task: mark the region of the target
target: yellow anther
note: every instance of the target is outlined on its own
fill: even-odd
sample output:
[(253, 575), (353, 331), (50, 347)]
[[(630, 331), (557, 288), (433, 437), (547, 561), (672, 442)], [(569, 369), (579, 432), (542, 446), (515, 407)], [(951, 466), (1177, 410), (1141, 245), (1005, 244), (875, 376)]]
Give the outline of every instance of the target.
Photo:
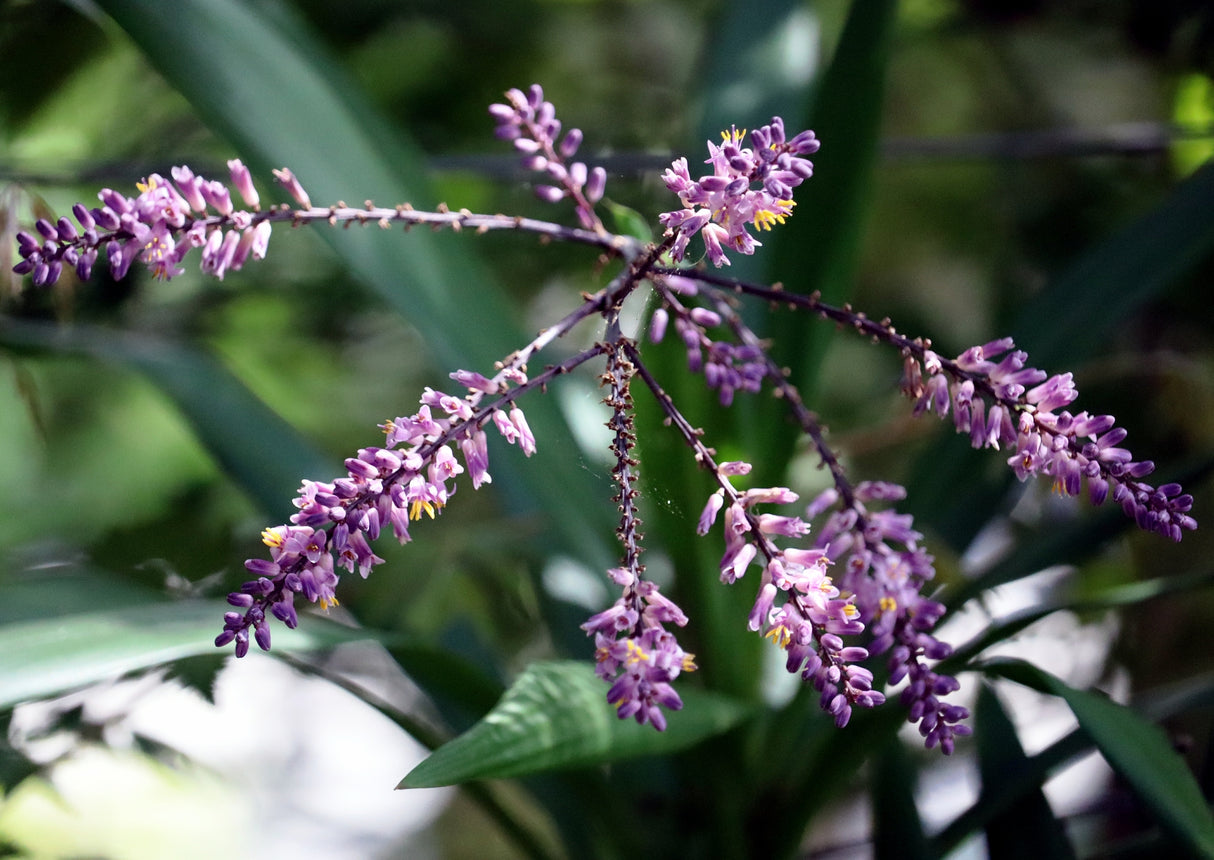
[(747, 133), (746, 129), (739, 130), (735, 127), (731, 127), (730, 129), (721, 131), (721, 135), (723, 142), (727, 143), (740, 144), (745, 137)]
[(270, 547), (281, 547), (284, 542), (284, 537), (281, 533), (272, 529), (264, 529), (261, 534), (262, 540), (264, 544)]
[(685, 672), (690, 672), (694, 671), (698, 668), (694, 662), (695, 655), (690, 653), (685, 653), (682, 659), (681, 670)]
[(772, 628), (765, 636), (765, 638), (770, 638), (776, 645), (782, 649), (787, 649), (791, 639), (791, 631), (781, 623)]
[(880, 600), (879, 605), (882, 612), (893, 612), (897, 610), (897, 601), (892, 597), (887, 595), (882, 597)]
[(631, 664), (639, 662), (647, 662), (650, 656), (634, 640), (630, 639), (627, 642), (628, 653), (627, 662)]
[(436, 507), (441, 507), (441, 504), (423, 500), (415, 500), (412, 504), (410, 512), (410, 520), (420, 520), (423, 511), (432, 519), (434, 519)]
[(330, 606), (338, 606), (340, 601), (335, 597), (326, 597), (322, 596), (319, 600), (319, 603), (322, 610), (327, 611)]

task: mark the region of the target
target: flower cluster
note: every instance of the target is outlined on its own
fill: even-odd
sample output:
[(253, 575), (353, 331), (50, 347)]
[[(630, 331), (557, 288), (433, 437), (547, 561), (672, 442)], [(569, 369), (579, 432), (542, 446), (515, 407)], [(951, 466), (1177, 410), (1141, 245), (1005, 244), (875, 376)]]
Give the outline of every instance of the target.
[[(755, 506), (763, 504), (791, 504), (799, 497), (787, 488), (750, 489), (738, 494), (727, 481), (711, 495), (696, 529), (700, 535), (708, 534), (722, 509), (725, 549), (720, 562), (720, 580), (733, 585), (761, 555), (766, 559), (754, 604), (748, 618), (748, 627), (770, 639), (787, 653), (786, 669), (814, 685), (821, 695), (821, 708), (832, 714), (838, 727), (848, 724), (854, 706), (871, 708), (884, 702), (884, 695), (872, 689), (873, 675), (867, 668), (856, 664), (870, 656), (867, 648), (845, 644), (842, 637), (862, 634), (866, 627), (853, 595), (842, 592), (826, 572), (831, 560), (825, 548), (779, 548), (774, 542), (776, 537), (801, 538), (809, 532), (811, 526), (801, 518), (755, 512)], [(717, 466), (717, 474), (725, 478), (749, 473), (751, 466), (743, 462), (726, 462)]]
[(685, 626), (688, 618), (679, 607), (659, 592), (657, 584), (639, 578), (629, 567), (617, 567), (607, 571), (611, 580), (623, 589), (620, 598), (609, 608), (591, 617), (582, 627), (595, 640), (596, 674), (611, 684), (606, 701), (617, 706), (617, 714), (622, 720), (632, 716), (638, 723), (650, 723), (660, 731), (666, 727), (666, 718), (661, 709), (680, 710), (683, 702), (671, 684), (680, 673), (695, 670), (694, 656), (681, 648), (675, 636), (664, 625)]
[(684, 208), (661, 214), (659, 221), (675, 239), (672, 248), (673, 259), (683, 260), (690, 238), (698, 233), (702, 236), (709, 260), (717, 267), (729, 264), (725, 247), (749, 256), (760, 243), (745, 229), (752, 224), (759, 230), (768, 230), (791, 214), (794, 206), (793, 189), (812, 175), (813, 164), (805, 157), (817, 151), (820, 145), (812, 131), (806, 130), (787, 141), (782, 119), (774, 116), (771, 123), (751, 132), (752, 148), (742, 147), (747, 133), (734, 127), (722, 133), (723, 143), (719, 146), (709, 141), (708, 146), (713, 173), (692, 181), (686, 158), (677, 158), (663, 176), (666, 187), (680, 198)]
[(806, 515), (811, 521), (831, 507), (838, 506), (821, 527), (815, 546), (840, 568), (839, 587), (851, 594), (860, 617), (868, 625), (869, 649), (874, 656), (888, 652), (889, 684), (895, 685), (910, 679), (899, 700), (908, 710), (908, 720), (917, 724), (928, 748), (938, 745), (948, 755), (954, 749), (954, 735), (970, 735), (971, 727), (959, 723), (970, 716), (966, 708), (941, 701), (961, 686), (954, 677), (937, 673), (925, 660), (937, 661), (948, 657), (953, 649), (930, 633), (945, 610), (943, 605), (924, 596), (922, 590), (935, 576), (933, 560), (918, 543), (923, 535), (912, 529), (912, 516), (889, 510), (870, 511), (867, 504), (876, 501), (895, 501), (905, 497), (904, 487), (885, 482), (861, 482), (851, 490), (849, 499), (841, 504), (838, 489), (825, 490), (807, 506)]
[(373, 553), (369, 544), (387, 527), (402, 544), (410, 540), (409, 524), (427, 514), (433, 520), (455, 492), (454, 478), (465, 471), (453, 451), (451, 442), (458, 445), (474, 488), (490, 482), (485, 425), (492, 422), (508, 443), (517, 444), (528, 456), (535, 451), (535, 439), (521, 409), (510, 404), (512, 396), (502, 396), (490, 407), (476, 408), (483, 395), (505, 395), (510, 381), (518, 385), (510, 395), (524, 391), (528, 381), (522, 370), (507, 368), (492, 379), (464, 370), (450, 375), (470, 392), (461, 398), (427, 388), (417, 413), (385, 422), (386, 446), (365, 448), (346, 461), (347, 476), (330, 482), (305, 480), (294, 503), (298, 510), (285, 525), (263, 531), (263, 541), (270, 549), (270, 559), (249, 559), (244, 566), (257, 577), (228, 596), (228, 603), (244, 612), (226, 612), (223, 631), (215, 640), (220, 648), (234, 642), (238, 658), (249, 652), (249, 629), (260, 648), (270, 650), (269, 614), (293, 629), (299, 623), (294, 605), (296, 594), (324, 609), (338, 603), (334, 590), (338, 580), (336, 567), (365, 576), (383, 559)]
[[(683, 207), (660, 215), (665, 241), (648, 245), (607, 232), (593, 209), (604, 193), (606, 172), (574, 160), (583, 134), (563, 127), (537, 84), (490, 107), (498, 138), (511, 141), (526, 167), (548, 177), (536, 190), (544, 201), (572, 200), (581, 229), (537, 220), (450, 210), (333, 206), (316, 209), (290, 170), (274, 172), (295, 203), (263, 211), (248, 171), (237, 159), (228, 163), (232, 184), (246, 208), (235, 207), (229, 187), (181, 167), (149, 178), (132, 199), (106, 188), (98, 208), (73, 207), (75, 219), (38, 220), (34, 233), (18, 233), (19, 272), (40, 285), (53, 284), (67, 265), (89, 278), (103, 248), (114, 278), (122, 278), (137, 260), (163, 280), (179, 275), (187, 252), (200, 247), (203, 271), (218, 277), (265, 253), (273, 221), (523, 230), (596, 248), (624, 264), (612, 281), (503, 362), (493, 379), (465, 370), (450, 375), (466, 392), (461, 396), (426, 389), (417, 412), (382, 424), (386, 441), (345, 460), (346, 475), (332, 481), (303, 481), (290, 522), (262, 532), (270, 557), (245, 561), (252, 578), (231, 594), (217, 646), (270, 649), (270, 618), (297, 626), (296, 597), (324, 609), (335, 604), (340, 570), (365, 576), (383, 560), (371, 548), (384, 529), (406, 543), (413, 523), (443, 511), (464, 472), (475, 490), (488, 482), (488, 425), (529, 456), (537, 444), (517, 399), (594, 358), (606, 355), (606, 395), (623, 561), (607, 573), (621, 591), (619, 600), (581, 625), (595, 643), (596, 669), (619, 716), (665, 729), (665, 711), (683, 707), (673, 682), (696, 665), (672, 631), (689, 623), (686, 614), (644, 576), (630, 382), (641, 379), (675, 430), (717, 482), (696, 528), (704, 536), (721, 520), (724, 536), (719, 578), (733, 585), (757, 565), (761, 571), (747, 626), (783, 649), (788, 671), (811, 683), (837, 726), (847, 725), (855, 707), (872, 708), (886, 700), (861, 660), (887, 654), (890, 679), (928, 745), (951, 754), (957, 736), (968, 734), (966, 709), (944, 701), (959, 683), (933, 669), (952, 649), (932, 634), (945, 607), (922, 592), (936, 573), (910, 517), (888, 506), (906, 491), (883, 481), (852, 484), (798, 391), (736, 309), (741, 295), (813, 313), (899, 350), (905, 358), (903, 386), (917, 411), (949, 415), (975, 447), (1007, 448), (1015, 475), (1049, 474), (1059, 491), (1076, 496), (1085, 484), (1096, 505), (1111, 496), (1141, 527), (1178, 540), (1195, 525), (1191, 498), (1177, 485), (1149, 486), (1150, 461), (1134, 461), (1112, 417), (1065, 411), (1077, 396), (1070, 373), (1046, 378), (1007, 337), (978, 346), (951, 360), (848, 307), (834, 308), (819, 299), (661, 263), (665, 255), (682, 262), (692, 237), (699, 233), (714, 266), (728, 265), (727, 250), (751, 255), (759, 244), (749, 228), (767, 230), (793, 213), (793, 190), (811, 175), (818, 142), (810, 130), (787, 139), (779, 117), (750, 134), (731, 127), (720, 145), (708, 144), (712, 174), (692, 180), (686, 159), (677, 159), (662, 177)], [(659, 304), (650, 319), (649, 339), (660, 342), (671, 325), (687, 351), (687, 364), (728, 407), (738, 392), (758, 392), (766, 380), (812, 445), (834, 484), (805, 507), (804, 517), (769, 513), (768, 506), (798, 503), (798, 494), (785, 487), (738, 489), (733, 480), (751, 472), (748, 462), (718, 462), (621, 328), (621, 307), (642, 285), (651, 285)], [(528, 378), (526, 361), (589, 317), (604, 322), (602, 341)], [(825, 515), (815, 540), (803, 546), (812, 522)]]
[[(609, 608), (591, 617), (582, 627), (595, 640), (596, 674), (611, 685), (606, 700), (616, 706), (619, 718), (633, 717), (640, 724), (649, 723), (661, 731), (667, 724), (662, 708), (680, 710), (683, 702), (671, 684), (679, 674), (695, 670), (694, 655), (684, 651), (666, 624), (683, 627), (689, 619), (677, 605), (660, 593), (656, 584), (644, 578), (644, 565), (640, 563), (641, 547), (640, 519), (636, 507), (636, 460), (632, 455), (635, 440), (630, 383), (636, 369), (628, 353), (632, 343), (622, 338), (611, 352), (601, 381), (609, 389), (604, 401), (613, 413), (606, 426), (614, 432), (610, 448), (616, 461), (611, 474), (618, 490), (614, 497), (621, 515), (617, 535), (625, 551), (622, 565), (608, 571), (609, 579), (623, 590), (619, 599)], [(618, 316), (612, 314), (609, 327), (618, 327)]]
[(911, 354), (905, 360), (903, 390), (916, 399), (915, 412), (934, 411), (943, 418), (951, 409), (958, 432), (969, 434), (973, 447), (1007, 448), (1014, 451), (1007, 462), (1021, 481), (1040, 473), (1054, 478), (1054, 490), (1077, 497), (1085, 480), (1092, 504), (1100, 505), (1110, 496), (1140, 528), (1180, 541), (1185, 530), (1196, 529), (1196, 520), (1189, 514), (1193, 499), (1175, 482), (1156, 487), (1139, 480), (1155, 470), (1152, 461), (1134, 461), (1130, 452), (1119, 446), (1127, 434), (1110, 415), (1073, 414), (1063, 408), (1079, 397), (1070, 372), (1047, 377), (1046, 372), (1026, 366), (1027, 354), (1014, 348), (1012, 338), (1003, 338), (969, 349), (951, 362), (926, 349), (921, 362)]
[(500, 139), (512, 141), (515, 148), (522, 156), (522, 164), (527, 169), (544, 173), (554, 184), (542, 184), (535, 187), (537, 197), (548, 202), (556, 202), (569, 196), (574, 202), (576, 214), (582, 226), (590, 230), (603, 231), (602, 225), (594, 211), (594, 204), (603, 197), (607, 174), (601, 166), (590, 168), (582, 161), (567, 163), (576, 153), (584, 137), (580, 129), (571, 128), (561, 137), (562, 125), (551, 102), (545, 100), (541, 85), (533, 84), (526, 93), (516, 88), (506, 92), (508, 104), (492, 104), (489, 112), (497, 123), (495, 134)]
[[(184, 165), (172, 168), (173, 183), (155, 173), (138, 185), (139, 195), (131, 199), (107, 187), (98, 194), (102, 206), (90, 209), (79, 203), (72, 210), (79, 228), (65, 216), (54, 223), (41, 218), (34, 225), (42, 240), (23, 230), (16, 236), (21, 260), (13, 269), (19, 274), (32, 274), (34, 285), (45, 286), (57, 282), (65, 265), (74, 268), (80, 280), (88, 279), (103, 247), (113, 278), (122, 279), (136, 260), (147, 266), (156, 278), (166, 280), (183, 273), (182, 260), (193, 248), (201, 248), (202, 272), (222, 279), (227, 271), (240, 269), (249, 257), (264, 258), (272, 226), (260, 213), (260, 199), (247, 167), (238, 158), (228, 162), (232, 183), (248, 209), (235, 208), (229, 188), (218, 180), (206, 180)], [(307, 196), (290, 170), (274, 171), (280, 182), (305, 209), (309, 207)]]
[(723, 322), (720, 312), (701, 306), (686, 307), (676, 294), (693, 297), (698, 291), (698, 285), (691, 279), (678, 276), (668, 276), (655, 279), (662, 298), (662, 305), (654, 310), (650, 320), (649, 335), (652, 342), (661, 342), (673, 317), (674, 329), (686, 347), (689, 370), (694, 373), (702, 372), (708, 388), (717, 390), (720, 404), (730, 406), (737, 391), (757, 393), (767, 373), (766, 359), (761, 348), (754, 344), (740, 344), (712, 338), (707, 330), (720, 327)]

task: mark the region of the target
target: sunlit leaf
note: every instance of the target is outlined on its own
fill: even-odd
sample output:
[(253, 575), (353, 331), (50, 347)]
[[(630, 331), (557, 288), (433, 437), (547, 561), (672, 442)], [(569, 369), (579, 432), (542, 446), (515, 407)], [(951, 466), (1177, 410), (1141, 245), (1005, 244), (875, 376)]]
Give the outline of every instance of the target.
[(686, 708), (670, 715), (665, 733), (619, 718), (605, 700), (606, 686), (588, 664), (576, 662), (533, 663), (511, 687), (498, 705), (472, 729), (439, 749), (407, 775), (398, 788), (417, 788), (450, 785), (467, 781), (511, 777), (608, 763), (636, 756), (672, 753), (727, 730), (747, 716), (747, 709), (726, 698), (689, 689), (681, 691)]
[(210, 355), (190, 346), (144, 334), (79, 324), (67, 328), (32, 322), (5, 320), (0, 323), (0, 345), (81, 354), (130, 366), (147, 375), (166, 393), (189, 420), (200, 442), (210, 451), (226, 474), (239, 483), (264, 511), (285, 515), (302, 475), (326, 475), (335, 468), (291, 426)]
[(984, 662), (981, 667), (984, 671), (1061, 698), (1070, 706), (1082, 729), (1086, 731), (1111, 766), (1124, 778), (1165, 829), (1200, 856), (1214, 856), (1214, 819), (1193, 776), (1161, 730), (1128, 708), (1098, 694), (1072, 688), (1053, 675), (1023, 661), (1001, 659)]
[[(26, 700), (43, 698), (187, 657), (215, 653), (214, 638), (222, 628), (223, 613), (231, 608), (223, 601), (156, 601), (98, 612), (79, 612), (0, 627), (0, 708)], [(274, 649), (310, 650), (368, 638), (371, 634), (312, 617), (295, 630), (275, 630)]]

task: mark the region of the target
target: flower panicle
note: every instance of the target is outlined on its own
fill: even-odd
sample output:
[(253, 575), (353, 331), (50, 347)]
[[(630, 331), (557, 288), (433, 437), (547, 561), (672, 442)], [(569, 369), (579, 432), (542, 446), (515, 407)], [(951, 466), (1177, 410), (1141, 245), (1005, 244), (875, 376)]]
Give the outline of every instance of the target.
[[(157, 279), (168, 280), (183, 273), (182, 261), (193, 248), (201, 248), (201, 271), (221, 279), (229, 271), (239, 270), (249, 258), (262, 259), (266, 254), (272, 227), (260, 205), (260, 198), (247, 167), (238, 159), (228, 161), (231, 183), (246, 208), (236, 208), (229, 187), (218, 180), (206, 180), (184, 165), (171, 169), (172, 182), (156, 173), (137, 185), (140, 194), (132, 198), (107, 187), (98, 194), (102, 206), (90, 208), (79, 202), (72, 207), (75, 223), (64, 215), (55, 222), (39, 218), (34, 227), (41, 238), (22, 230), (16, 235), (20, 260), (13, 268), (18, 275), (30, 274), (35, 286), (50, 286), (58, 280), (66, 266), (73, 269), (81, 280), (88, 280), (103, 248), (113, 278), (123, 279), (135, 261), (144, 264)], [(301, 207), (311, 208), (306, 194), (290, 170), (274, 171), (280, 183)]]
[(370, 545), (388, 528), (401, 544), (411, 541), (410, 524), (439, 515), (456, 491), (455, 478), (466, 471), (475, 490), (490, 482), (486, 427), (491, 423), (508, 443), (518, 445), (528, 457), (536, 450), (536, 440), (521, 409), (505, 396), (486, 407), (478, 407), (484, 395), (505, 395), (512, 381), (518, 388), (529, 384), (525, 372), (508, 367), (492, 379), (470, 371), (458, 371), (450, 376), (469, 390), (463, 398), (426, 388), (417, 413), (384, 422), (385, 446), (364, 448), (345, 462), (346, 476), (327, 482), (304, 480), (289, 524), (265, 530), (262, 536), (270, 558), (249, 559), (244, 567), (256, 576), (227, 597), (236, 611), (225, 613), (223, 630), (214, 642), (220, 648), (235, 642), (235, 655), (242, 658), (250, 649), (250, 635), (262, 650), (270, 650), (270, 616), (293, 628), (297, 626), (296, 596), (323, 609), (339, 604), (335, 594), (339, 568), (365, 577), (384, 560), (373, 552)]
[(896, 685), (909, 678), (899, 700), (908, 712), (908, 722), (917, 723), (926, 746), (951, 755), (956, 736), (971, 734), (967, 708), (945, 701), (945, 697), (961, 687), (955, 677), (936, 672), (933, 664), (951, 655), (952, 648), (931, 633), (946, 608), (923, 594), (923, 590), (935, 577), (933, 558), (919, 545), (922, 535), (913, 529), (913, 517), (890, 508), (873, 510), (872, 502), (895, 502), (905, 497), (904, 487), (887, 482), (862, 482), (853, 487), (846, 501), (834, 487), (820, 494), (806, 507), (806, 517), (811, 520), (834, 508), (822, 525), (814, 546), (837, 567), (839, 587), (853, 596), (854, 605), (867, 627), (871, 655), (887, 654), (888, 684)]
[(708, 141), (709, 158), (704, 162), (711, 165), (713, 173), (693, 180), (686, 158), (676, 159), (662, 177), (667, 188), (678, 196), (684, 207), (660, 215), (659, 220), (666, 229), (666, 235), (675, 237), (670, 253), (676, 261), (684, 259), (691, 238), (698, 233), (704, 243), (708, 259), (717, 267), (729, 264), (726, 249), (751, 256), (760, 244), (747, 228), (752, 226), (758, 231), (769, 230), (793, 214), (795, 188), (812, 175), (814, 165), (807, 157), (819, 149), (819, 141), (809, 129), (786, 140), (783, 119), (774, 116), (770, 123), (751, 132), (751, 147), (743, 146), (747, 133), (734, 127), (723, 132), (721, 145)]
[(969, 349), (950, 362), (925, 348), (922, 360), (912, 354), (904, 360), (903, 391), (915, 400), (915, 413), (931, 411), (943, 418), (951, 411), (957, 431), (968, 435), (974, 448), (1009, 449), (1008, 465), (1022, 482), (1037, 473), (1051, 477), (1055, 491), (1077, 497), (1086, 483), (1090, 501), (1098, 506), (1111, 497), (1140, 528), (1180, 541), (1185, 531), (1196, 529), (1197, 521), (1190, 515), (1193, 499), (1176, 482), (1155, 486), (1141, 479), (1155, 471), (1153, 461), (1136, 461), (1129, 450), (1121, 446), (1128, 433), (1109, 415), (1096, 415), (1064, 409), (1079, 396), (1071, 373), (1048, 376), (1044, 371), (1027, 366), (1027, 354), (1016, 348), (1011, 338), (1002, 338)]
[(583, 138), (581, 129), (571, 128), (562, 134), (562, 122), (556, 117), (554, 105), (545, 99), (542, 86), (534, 84), (525, 92), (514, 87), (506, 92), (506, 102), (490, 105), (489, 112), (496, 123), (495, 135), (500, 139), (510, 141), (521, 157), (522, 167), (544, 174), (551, 183), (535, 185), (535, 193), (539, 199), (553, 204), (567, 197), (573, 200), (578, 220), (584, 228), (601, 233), (605, 230), (593, 207), (603, 196), (606, 183), (606, 171), (602, 166), (588, 167), (584, 161), (569, 161), (575, 156)]
[(640, 724), (650, 724), (662, 732), (667, 726), (664, 710), (678, 711), (684, 705), (673, 684), (680, 673), (695, 671), (694, 655), (683, 650), (668, 624), (683, 627), (688, 620), (684, 612), (660, 591), (656, 584), (644, 578), (644, 565), (640, 563), (641, 545), (640, 520), (636, 509), (638, 461), (632, 456), (635, 440), (630, 382), (636, 370), (628, 354), (627, 341), (620, 340), (608, 354), (607, 368), (600, 381), (609, 390), (604, 400), (613, 415), (606, 425), (614, 433), (610, 448), (616, 462), (611, 475), (618, 490), (612, 500), (618, 504), (621, 519), (616, 533), (624, 549), (623, 564), (608, 571), (609, 578), (621, 589), (621, 595), (610, 608), (592, 616), (581, 628), (595, 639), (596, 674), (610, 684), (606, 701), (616, 706), (619, 719), (633, 718)]
[(719, 564), (721, 581), (734, 585), (755, 563), (762, 566), (756, 599), (748, 618), (748, 626), (786, 652), (786, 670), (812, 684), (820, 694), (820, 707), (832, 715), (837, 726), (847, 726), (854, 707), (871, 708), (884, 703), (885, 695), (872, 688), (873, 674), (859, 663), (869, 657), (869, 649), (846, 642), (844, 638), (863, 634), (866, 622), (855, 602), (855, 596), (839, 589), (827, 571), (832, 562), (826, 548), (778, 547), (775, 538), (800, 538), (809, 533), (810, 525), (799, 517), (756, 512), (757, 505), (795, 503), (799, 495), (784, 487), (735, 491), (728, 478), (749, 473), (750, 464), (735, 460), (716, 467), (720, 488), (709, 497), (696, 530), (702, 535), (707, 534), (721, 516), (726, 545)]

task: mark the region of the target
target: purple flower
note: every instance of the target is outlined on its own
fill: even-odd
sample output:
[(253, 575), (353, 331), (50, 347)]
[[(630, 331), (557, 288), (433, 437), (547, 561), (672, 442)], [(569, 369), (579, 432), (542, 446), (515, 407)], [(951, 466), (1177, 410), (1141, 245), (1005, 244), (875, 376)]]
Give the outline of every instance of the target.
[[(463, 370), (452, 375), (468, 387), (467, 397), (457, 397), (427, 388), (417, 413), (384, 423), (386, 447), (366, 447), (345, 461), (346, 475), (329, 482), (303, 480), (290, 523), (262, 532), (271, 559), (249, 559), (245, 567), (256, 576), (227, 598), (231, 605), (245, 611), (226, 613), (223, 632), (215, 639), (218, 646), (235, 643), (237, 657), (248, 653), (250, 638), (267, 651), (271, 640), (265, 617), (272, 615), (292, 628), (298, 621), (294, 603), (296, 594), (324, 609), (337, 604), (338, 568), (364, 577), (385, 560), (374, 553), (370, 545), (387, 526), (401, 544), (410, 541), (409, 524), (424, 517), (435, 518), (454, 495), (456, 478), (467, 469), (476, 488), (490, 481), (486, 435), (482, 428), (492, 420), (509, 430), (507, 441), (517, 442), (528, 455), (535, 450), (535, 439), (520, 408), (511, 404), (509, 416), (494, 406), (476, 408), (487, 393), (506, 393), (509, 382), (526, 383), (526, 374), (510, 368), (491, 380)], [(640, 592), (653, 604), (652, 617), (664, 621), (677, 617), (659, 595)], [(465, 463), (461, 465), (451, 442), (456, 440)]]
[(512, 142), (525, 169), (544, 173), (554, 184), (535, 185), (535, 195), (546, 202), (555, 203), (569, 196), (574, 201), (576, 214), (583, 228), (601, 233), (605, 231), (593, 208), (603, 195), (606, 182), (606, 171), (601, 167), (588, 168), (582, 161), (568, 162), (577, 152), (583, 136), (579, 129), (570, 129), (561, 137), (562, 123), (556, 118), (553, 104), (545, 100), (542, 87), (534, 83), (526, 92), (512, 88), (506, 92), (507, 103), (492, 104), (488, 110), (496, 123), (495, 135), (500, 139)]
[[(112, 189), (103, 189), (98, 196), (103, 206), (90, 209), (79, 203), (72, 207), (79, 230), (65, 217), (55, 224), (41, 219), (35, 226), (43, 241), (24, 231), (17, 234), (20, 261), (13, 269), (19, 274), (32, 274), (35, 285), (46, 286), (56, 282), (65, 264), (73, 267), (82, 279), (89, 277), (101, 250), (105, 249), (112, 277), (123, 279), (135, 261), (143, 262), (157, 279), (167, 280), (183, 273), (182, 261), (192, 248), (202, 248), (202, 271), (222, 279), (228, 271), (239, 270), (250, 256), (258, 260), (266, 255), (271, 229), (270, 221), (258, 217), (259, 197), (247, 168), (238, 159), (228, 162), (233, 182), (250, 211), (234, 209), (229, 189), (221, 182), (204, 180), (185, 165), (171, 169), (172, 182), (155, 173), (137, 185), (139, 195), (131, 199)], [(297, 199), (307, 200), (290, 171), (281, 172), (298, 191)]]
[(717, 267), (729, 264), (725, 248), (749, 255), (760, 243), (746, 230), (749, 225), (762, 232), (784, 222), (794, 207), (793, 190), (812, 174), (812, 163), (805, 157), (817, 151), (819, 144), (811, 131), (802, 132), (790, 141), (785, 140), (783, 121), (775, 116), (770, 124), (757, 129), (751, 136), (754, 149), (742, 146), (747, 133), (734, 127), (722, 133), (723, 142), (719, 146), (708, 141), (709, 157), (706, 163), (712, 165), (713, 173), (692, 181), (685, 157), (677, 159), (662, 177), (667, 187), (680, 198), (684, 208), (661, 214), (659, 219), (669, 236), (674, 236), (671, 252), (675, 260), (683, 260), (691, 236), (700, 233), (708, 258)]
[(1064, 410), (1079, 396), (1071, 373), (1049, 376), (1043, 371), (1026, 366), (1027, 354), (1016, 349), (1009, 337), (968, 349), (951, 362), (926, 349), (921, 360), (910, 354), (905, 361), (902, 389), (915, 400), (915, 412), (933, 411), (942, 417), (952, 410), (957, 431), (968, 434), (974, 447), (1006, 448), (1013, 451), (1006, 461), (1020, 481), (1041, 473), (1052, 478), (1055, 491), (1073, 496), (1079, 495), (1086, 484), (1092, 504), (1101, 504), (1110, 496), (1139, 527), (1181, 541), (1184, 531), (1195, 529), (1197, 522), (1190, 514), (1193, 499), (1176, 484), (1166, 484), (1157, 488), (1141, 480), (1155, 469), (1151, 461), (1134, 461), (1131, 452), (1119, 445), (1127, 436), (1111, 416)]
[[(942, 701), (944, 696), (960, 687), (954, 678), (936, 673), (930, 663), (948, 657), (953, 649), (930, 634), (945, 607), (923, 596), (922, 589), (936, 576), (931, 557), (918, 545), (921, 535), (912, 528), (912, 516), (889, 510), (870, 510), (867, 504), (876, 501), (895, 501), (905, 496), (903, 487), (883, 482), (864, 482), (853, 488), (850, 506), (839, 504), (840, 495), (833, 487), (807, 506), (807, 517), (814, 518), (832, 506), (840, 505), (821, 527), (815, 546), (842, 570), (838, 588), (852, 595), (857, 619), (867, 626), (870, 639), (868, 650), (873, 655), (888, 653), (889, 684), (896, 685), (909, 676), (912, 680), (900, 696), (910, 722), (918, 723), (928, 749), (938, 745), (948, 755), (954, 748), (953, 736), (970, 734), (970, 728), (960, 722), (968, 717), (967, 709)], [(868, 692), (858, 681), (858, 690)]]

